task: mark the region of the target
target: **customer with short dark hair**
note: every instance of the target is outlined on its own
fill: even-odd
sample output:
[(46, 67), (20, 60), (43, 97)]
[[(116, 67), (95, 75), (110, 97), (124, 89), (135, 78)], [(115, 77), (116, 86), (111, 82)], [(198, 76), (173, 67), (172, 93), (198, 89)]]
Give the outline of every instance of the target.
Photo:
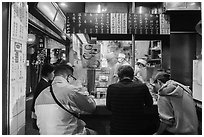
[(39, 129), (40, 134), (45, 135), (49, 135), (78, 134), (96, 134), (96, 132), (92, 130), (85, 127), (86, 123), (71, 113), (80, 114), (87, 113), (91, 113), (95, 110), (96, 106), (95, 102), (91, 96), (85, 95), (79, 93), (78, 88), (73, 85), (72, 86), (69, 82), (70, 78), (73, 78), (73, 69), (72, 67), (68, 65), (63, 64), (61, 65), (56, 66), (55, 73), (55, 77), (53, 81), (51, 86), (52, 86), (53, 92), (57, 99), (69, 112), (66, 111), (57, 104), (52, 95), (50, 91), (51, 91), (51, 87), (49, 87), (43, 90), (43, 92), (38, 96), (36, 100), (35, 107), (37, 118), (37, 126), (38, 126), (40, 130)]
[(172, 80), (170, 80), (170, 75), (164, 72), (159, 72), (155, 77), (155, 85), (159, 95), (157, 103), (158, 105), (158, 110), (160, 118), (160, 126), (158, 130), (155, 134), (155, 135), (159, 135), (161, 134), (165, 135), (172, 134), (178, 135), (182, 134), (193, 135), (198, 134), (198, 120), (196, 112), (195, 103), (192, 97), (192, 93), (190, 89), (186, 86), (182, 84)]
[(115, 135), (131, 135), (142, 134), (146, 134), (146, 130), (145, 119), (144, 111), (145, 107), (152, 107), (153, 103), (153, 101), (152, 97), (149, 92), (148, 87), (144, 84), (140, 82), (133, 82), (134, 72), (133, 68), (131, 66), (127, 65), (122, 65), (118, 70), (119, 82), (114, 84), (110, 85), (107, 90), (106, 105), (107, 109), (111, 111), (112, 112), (112, 116), (110, 126), (110, 134)]
[(43, 66), (41, 72), (41, 78), (35, 89), (33, 96), (33, 102), (31, 108), (31, 115), (33, 128), (38, 130), (38, 128), (36, 124), (36, 118), (35, 111), (34, 107), (35, 101), (38, 96), (43, 90), (49, 86), (50, 86), (52, 79), (53, 81), (54, 75), (54, 66), (53, 66), (50, 64), (46, 64), (44, 65)]

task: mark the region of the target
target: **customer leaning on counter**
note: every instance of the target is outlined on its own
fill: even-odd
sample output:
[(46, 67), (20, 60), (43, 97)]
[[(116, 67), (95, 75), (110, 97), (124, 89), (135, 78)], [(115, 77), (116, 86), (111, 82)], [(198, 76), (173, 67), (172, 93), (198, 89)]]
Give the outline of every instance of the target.
[(156, 135), (162, 134), (164, 135), (169, 134), (173, 134), (177, 135), (182, 134), (193, 135), (198, 134), (198, 120), (196, 112), (195, 103), (192, 97), (192, 93), (190, 89), (186, 86), (182, 84), (172, 80), (170, 80), (170, 77), (167, 73), (163, 72), (159, 72), (155, 77), (155, 85), (156, 89), (159, 89), (158, 92), (159, 97), (157, 102), (158, 106), (158, 110), (160, 118), (160, 126), (158, 130), (155, 134)]
[(153, 102), (152, 97), (149, 92), (148, 87), (144, 84), (140, 82), (133, 82), (134, 72), (133, 68), (131, 66), (127, 65), (123, 65), (118, 68), (118, 72), (119, 82), (110, 85), (107, 90), (106, 105), (107, 109), (111, 111), (112, 113), (112, 117), (110, 125), (110, 134), (115, 135), (131, 135), (144, 134), (148, 133), (146, 132), (145, 117), (144, 111), (145, 107), (151, 107), (153, 106)]

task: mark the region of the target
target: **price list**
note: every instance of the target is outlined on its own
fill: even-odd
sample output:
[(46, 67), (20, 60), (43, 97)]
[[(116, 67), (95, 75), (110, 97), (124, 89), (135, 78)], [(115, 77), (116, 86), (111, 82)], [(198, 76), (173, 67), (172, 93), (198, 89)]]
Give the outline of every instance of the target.
[(127, 13), (110, 13), (111, 21), (110, 20), (111, 24), (111, 34), (127, 34)]
[(154, 15), (152, 14), (128, 14), (128, 34), (158, 34), (160, 33), (159, 24), (159, 15), (155, 14)]
[(160, 14), (160, 34), (170, 34), (170, 20), (169, 16), (162, 14)]
[(73, 13), (68, 13), (67, 16), (67, 23), (66, 25), (67, 33), (78, 33), (99, 34), (128, 34), (147, 35), (169, 34), (170, 34), (170, 28), (169, 17), (165, 15), (161, 14), (145, 14), (123, 13)]
[(9, 78), (9, 101), (10, 99), (9, 108), (9, 119), (10, 123), (18, 123), (16, 124), (10, 124), (9, 129), (10, 129), (9, 134), (13, 134), (17, 133), (18, 130), (25, 125), (25, 119), (23, 118), (25, 115), (25, 104), (26, 78), (26, 64), (27, 46), (28, 24), (28, 7), (26, 2), (12, 2), (11, 7), (11, 18), (10, 22), (11, 28), (10, 34), (11, 38), (9, 46), (10, 46), (10, 55), (9, 59), (10, 61), (9, 63), (10, 67), (8, 80)]
[(68, 13), (67, 16), (67, 33), (81, 33), (98, 34), (110, 34), (110, 14), (108, 13), (103, 13), (99, 14), (95, 13)]

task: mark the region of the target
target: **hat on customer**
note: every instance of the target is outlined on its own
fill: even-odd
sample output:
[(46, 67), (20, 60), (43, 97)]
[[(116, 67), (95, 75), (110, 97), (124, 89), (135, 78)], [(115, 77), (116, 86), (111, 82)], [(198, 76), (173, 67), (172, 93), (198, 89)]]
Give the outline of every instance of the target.
[(161, 82), (166, 83), (166, 80), (167, 82), (170, 78), (170, 75), (168, 73), (164, 72), (159, 72), (155, 75), (154, 82), (155, 84), (157, 81), (158, 80), (163, 81)]

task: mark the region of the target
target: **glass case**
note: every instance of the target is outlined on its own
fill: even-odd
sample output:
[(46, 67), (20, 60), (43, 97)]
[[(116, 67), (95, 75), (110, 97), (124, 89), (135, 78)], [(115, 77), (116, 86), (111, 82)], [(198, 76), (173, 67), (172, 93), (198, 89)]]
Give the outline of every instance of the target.
[(106, 95), (108, 84), (110, 73), (111, 72), (107, 69), (96, 69), (95, 72), (95, 97), (98, 98), (106, 98)]

